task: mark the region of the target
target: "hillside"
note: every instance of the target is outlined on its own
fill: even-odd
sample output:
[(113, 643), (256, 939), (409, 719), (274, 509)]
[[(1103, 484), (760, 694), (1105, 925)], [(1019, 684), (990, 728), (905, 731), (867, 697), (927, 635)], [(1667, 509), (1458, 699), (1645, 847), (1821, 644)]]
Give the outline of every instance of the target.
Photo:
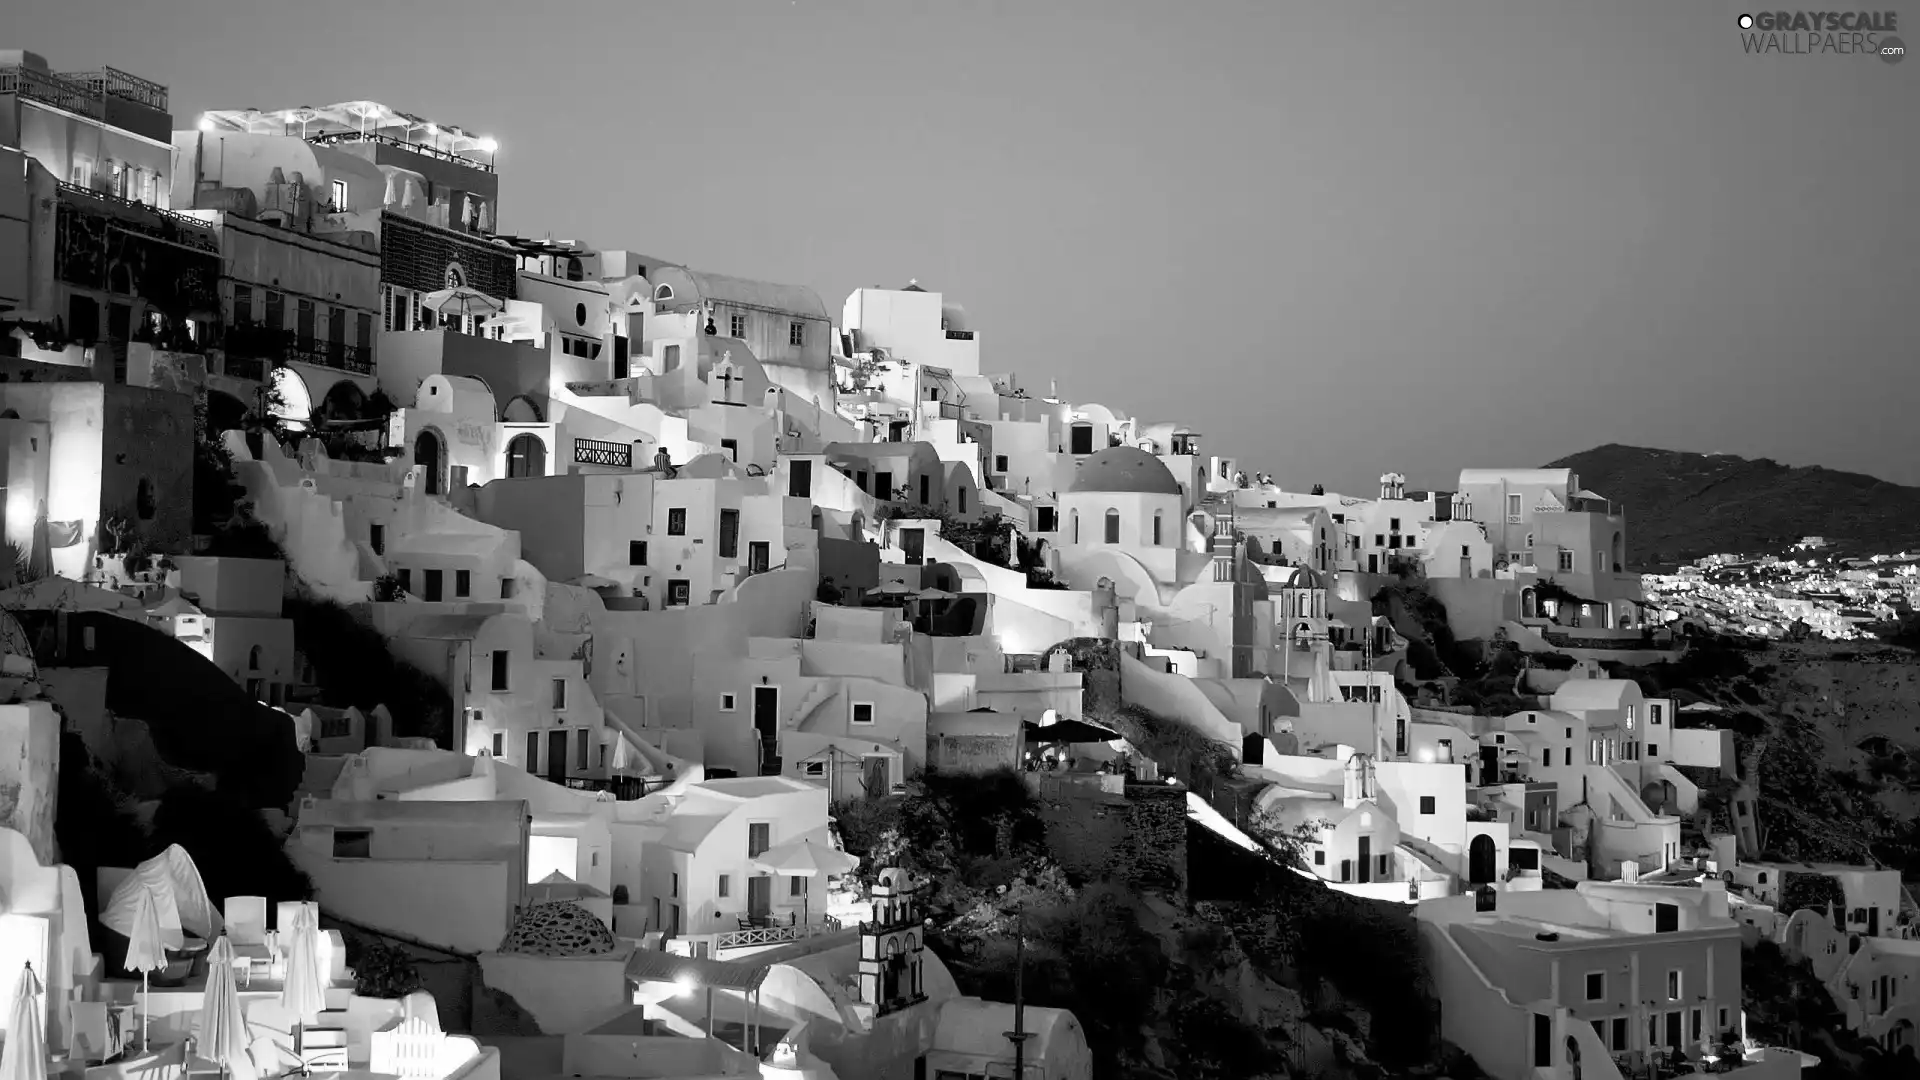
[(1805, 535), (1823, 535), (1848, 555), (1920, 548), (1920, 490), (1864, 475), (1815, 467), (1789, 467), (1767, 459), (1751, 460), (1728, 455), (1707, 455), (1610, 444), (1554, 461), (1547, 467), (1572, 469), (1586, 488), (1625, 505), (1629, 523), (1629, 556), (1637, 567), (1656, 568), (1720, 552), (1777, 552)]

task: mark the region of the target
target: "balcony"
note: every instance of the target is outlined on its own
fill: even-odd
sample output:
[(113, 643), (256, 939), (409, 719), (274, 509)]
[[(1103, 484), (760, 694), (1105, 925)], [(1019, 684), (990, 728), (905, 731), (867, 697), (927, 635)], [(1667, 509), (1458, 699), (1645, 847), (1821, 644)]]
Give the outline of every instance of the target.
[(0, 95), (15, 95), (98, 121), (105, 122), (105, 103), (85, 85), (67, 78), (24, 67), (15, 67), (0, 70)]
[[(229, 327), (222, 343), (227, 351), (226, 370), (230, 375), (254, 369), (247, 361), (266, 366), (282, 363), (300, 363), (362, 375), (371, 375), (374, 368), (370, 347), (299, 337), (295, 331), (274, 328), (252, 323), (242, 323)], [(264, 380), (266, 372), (262, 371), (259, 377)]]
[(760, 948), (791, 943), (840, 932), (844, 927), (836, 917), (824, 914), (802, 921), (796, 916), (789, 916), (789, 921), (783, 924), (764, 916), (760, 925), (752, 925), (756, 921), (747, 917), (740, 918), (741, 929), (719, 933), (712, 936), (712, 946), (716, 954), (732, 949)]
[(613, 776), (607, 777), (571, 776), (566, 779), (566, 787), (574, 790), (596, 792), (603, 791), (612, 793), (617, 801), (635, 801), (669, 786), (670, 780), (663, 777), (651, 777)]
[(80, 73), (69, 73), (62, 76), (65, 80), (85, 87), (96, 99), (117, 98), (164, 114), (169, 108), (169, 93), (167, 87), (109, 67), (103, 67), (98, 70)]
[(573, 461), (577, 464), (587, 464), (618, 468), (632, 468), (632, 448), (631, 444), (581, 438), (575, 438)]
[(85, 205), (87, 199), (97, 201), (102, 209), (113, 215), (115, 227), (144, 236), (218, 256), (220, 252), (218, 237), (212, 227), (202, 220), (103, 191), (79, 186), (66, 181), (57, 181), (62, 201), (77, 208), (93, 209)]
[(304, 140), (315, 146), (329, 146), (347, 143), (366, 143), (389, 146), (491, 174), (495, 169), (491, 162), (482, 162), (432, 145), (413, 142), (393, 136), (372, 132), (341, 131), (309, 136)]

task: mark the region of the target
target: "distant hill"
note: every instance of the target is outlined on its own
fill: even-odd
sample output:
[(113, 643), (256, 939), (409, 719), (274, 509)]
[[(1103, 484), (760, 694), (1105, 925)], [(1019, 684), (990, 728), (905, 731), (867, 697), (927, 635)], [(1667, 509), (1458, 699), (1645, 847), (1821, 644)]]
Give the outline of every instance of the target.
[(1789, 467), (1767, 459), (1751, 460), (1729, 455), (1708, 455), (1611, 444), (1557, 460), (1547, 467), (1573, 469), (1584, 487), (1626, 506), (1629, 558), (1637, 568), (1661, 568), (1719, 552), (1778, 553), (1805, 535), (1825, 536), (1841, 554), (1867, 554), (1920, 548), (1920, 488), (1898, 485), (1869, 476), (1817, 467)]

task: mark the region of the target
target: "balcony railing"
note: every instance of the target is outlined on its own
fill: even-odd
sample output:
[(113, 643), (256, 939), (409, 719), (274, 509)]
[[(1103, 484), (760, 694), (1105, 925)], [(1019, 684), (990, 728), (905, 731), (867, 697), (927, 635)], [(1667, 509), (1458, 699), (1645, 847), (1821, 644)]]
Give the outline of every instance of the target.
[(431, 145), (412, 142), (389, 135), (370, 132), (342, 131), (309, 136), (304, 140), (311, 144), (322, 146), (359, 142), (387, 145), (489, 173), (495, 170), (491, 162), (482, 162), (466, 156)]
[(619, 776), (609, 777), (576, 777), (567, 778), (566, 786), (571, 789), (585, 791), (606, 791), (614, 794), (616, 801), (635, 801), (668, 786), (672, 782), (665, 778), (650, 778)]
[(785, 925), (772, 923), (764, 926), (751, 926), (715, 935), (713, 948), (716, 952), (732, 949), (763, 947), (784, 944), (839, 932), (843, 927), (838, 919), (830, 915), (821, 915), (817, 921), (800, 922), (796, 920)]
[(217, 255), (220, 250), (217, 235), (209, 224), (198, 219), (108, 192), (59, 181), (57, 187), (63, 196), (71, 195), (97, 200), (109, 207), (136, 212), (117, 216), (113, 224), (142, 234)]
[(104, 102), (84, 85), (66, 78), (24, 67), (0, 68), (0, 95), (16, 95), (103, 122), (105, 114)]
[(578, 464), (588, 464), (620, 468), (632, 468), (632, 448), (630, 444), (580, 438), (575, 438), (573, 461)]
[(96, 98), (115, 97), (161, 112), (167, 112), (169, 108), (169, 92), (165, 86), (109, 67), (103, 67), (95, 71), (64, 74), (63, 79), (85, 86)]
[(227, 368), (230, 374), (237, 373), (235, 359), (276, 363), (295, 362), (363, 375), (371, 374), (374, 368), (371, 349), (367, 347), (301, 337), (294, 331), (243, 322), (228, 328), (223, 343), (228, 355)]

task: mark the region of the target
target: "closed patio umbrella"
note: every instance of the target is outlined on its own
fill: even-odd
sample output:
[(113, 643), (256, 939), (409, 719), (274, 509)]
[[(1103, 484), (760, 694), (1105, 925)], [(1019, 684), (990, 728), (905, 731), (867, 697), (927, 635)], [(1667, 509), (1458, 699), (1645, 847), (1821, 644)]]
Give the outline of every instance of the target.
[(198, 1056), (219, 1065), (223, 1076), (233, 1073), (236, 1063), (248, 1052), (248, 1031), (235, 984), (232, 947), (228, 938), (223, 934), (213, 945), (208, 958), (208, 975), (199, 1017)]
[(302, 904), (295, 915), (286, 943), (285, 977), (280, 1004), (296, 1018), (295, 1037), (296, 1052), (300, 1053), (300, 1029), (315, 1022), (325, 1006), (326, 975), (321, 967), (318, 927), (311, 909)]
[(0, 1080), (47, 1080), (48, 1072), (42, 1008), (42, 987), (29, 962), (23, 965), (8, 1018), (7, 1038), (0, 1054)]
[(150, 888), (142, 888), (136, 896), (132, 919), (128, 934), (129, 943), (124, 967), (130, 971), (136, 970), (142, 973), (141, 1034), (142, 1051), (147, 1048), (150, 1004), (148, 999), (150, 974), (155, 970), (163, 970), (167, 964), (165, 940), (157, 899)]

